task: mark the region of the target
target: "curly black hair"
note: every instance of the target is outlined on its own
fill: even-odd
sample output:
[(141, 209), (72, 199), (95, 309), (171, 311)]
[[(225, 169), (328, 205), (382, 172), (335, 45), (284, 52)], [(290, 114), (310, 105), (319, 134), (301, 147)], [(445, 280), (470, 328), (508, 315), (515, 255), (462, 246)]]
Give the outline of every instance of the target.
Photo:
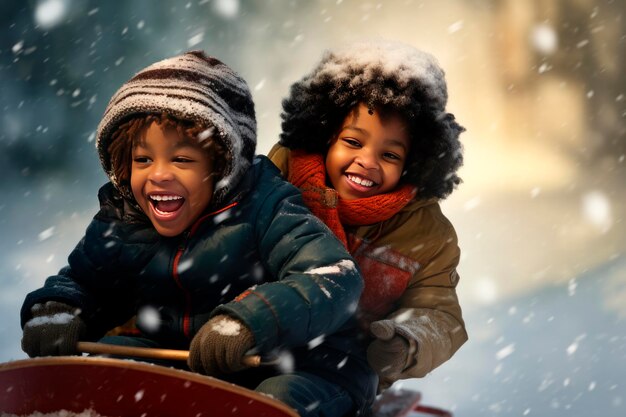
[(289, 96), (283, 100), (281, 144), (291, 149), (301, 149), (307, 152), (326, 154), (330, 140), (337, 134), (345, 119), (360, 102), (385, 114), (397, 114), (407, 123), (411, 144), (401, 182), (417, 186), (419, 198), (446, 198), (461, 181), (456, 172), (463, 163), (462, 146), (458, 137), (465, 129), (456, 122), (453, 114), (446, 112), (447, 91), (443, 72), (431, 55), (401, 44), (369, 44), (356, 44), (342, 52), (328, 52), (313, 72), (291, 86)]

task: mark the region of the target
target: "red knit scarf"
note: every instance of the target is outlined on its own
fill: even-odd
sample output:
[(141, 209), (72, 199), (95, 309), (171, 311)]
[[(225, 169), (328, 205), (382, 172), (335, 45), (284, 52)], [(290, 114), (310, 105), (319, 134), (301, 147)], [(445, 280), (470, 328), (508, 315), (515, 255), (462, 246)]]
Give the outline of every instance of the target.
[(415, 187), (406, 184), (395, 191), (355, 200), (346, 200), (339, 197), (337, 191), (326, 186), (326, 173), (324, 160), (322, 154), (309, 154), (295, 149), (291, 154), (288, 180), (301, 189), (304, 201), (310, 210), (327, 225), (344, 244), (347, 248), (348, 245), (346, 234), (343, 225), (356, 226), (373, 224), (389, 219), (409, 203), (415, 195)]

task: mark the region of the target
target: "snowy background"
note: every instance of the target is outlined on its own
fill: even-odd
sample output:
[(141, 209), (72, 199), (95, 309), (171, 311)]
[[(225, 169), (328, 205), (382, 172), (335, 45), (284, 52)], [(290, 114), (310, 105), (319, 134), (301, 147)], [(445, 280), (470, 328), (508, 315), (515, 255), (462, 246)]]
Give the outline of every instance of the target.
[(435, 54), (446, 71), (450, 94), (449, 109), (468, 130), (463, 134), (466, 162), (460, 173), (465, 182), (444, 204), (444, 211), (457, 228), (463, 253), (459, 291), (471, 340), (453, 358), (426, 378), (400, 384), (422, 391), (425, 403), (453, 410), (457, 416), (626, 416), (626, 227), (625, 111), (626, 63), (625, 0), (524, 2), (513, 0), (366, 1), (336, 0), (294, 1), (248, 1), (226, 0), (100, 2), (93, 0), (13, 0), (0, 3), (0, 191), (4, 197), (0, 202), (0, 362), (26, 357), (20, 349), (19, 308), (25, 295), (61, 267), (97, 208), (96, 190), (105, 180), (94, 149), (94, 129), (112, 93), (135, 72), (155, 61), (191, 49), (203, 49), (234, 67), (249, 83), (256, 101), (259, 126), (259, 153), (267, 153), (280, 132), (280, 103), (290, 84), (312, 69), (324, 49), (351, 40), (375, 37), (398, 39)]

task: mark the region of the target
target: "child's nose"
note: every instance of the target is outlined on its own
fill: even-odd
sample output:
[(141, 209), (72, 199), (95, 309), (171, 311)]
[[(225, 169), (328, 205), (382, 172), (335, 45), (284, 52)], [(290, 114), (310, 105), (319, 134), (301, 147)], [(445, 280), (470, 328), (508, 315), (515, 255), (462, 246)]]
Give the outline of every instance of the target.
[(360, 153), (356, 156), (355, 162), (361, 166), (366, 169), (372, 169), (378, 167), (378, 160), (373, 152), (363, 149), (362, 149)]
[(149, 175), (149, 180), (156, 182), (170, 181), (174, 179), (174, 175), (168, 163), (155, 162), (153, 165)]

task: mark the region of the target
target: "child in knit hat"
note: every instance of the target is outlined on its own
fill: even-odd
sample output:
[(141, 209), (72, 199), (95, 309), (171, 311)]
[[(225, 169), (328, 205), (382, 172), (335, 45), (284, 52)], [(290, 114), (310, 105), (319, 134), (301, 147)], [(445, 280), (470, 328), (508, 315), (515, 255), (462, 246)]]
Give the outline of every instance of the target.
[(460, 256), (455, 229), (441, 212), (439, 201), (451, 193), (460, 180), (456, 173), (463, 161), (458, 135), (464, 130), (446, 110), (447, 90), (443, 72), (434, 57), (404, 44), (380, 41), (355, 43), (344, 49), (327, 52), (314, 70), (292, 86), (289, 96), (283, 101), (281, 141), (269, 152), (269, 157), (281, 170), (288, 180), (300, 188), (307, 206), (334, 231), (357, 261), (365, 282), (358, 313), (362, 327), (369, 333), (368, 360), (379, 376), (381, 389), (400, 379), (423, 376), (450, 358), (467, 338), (455, 289), (459, 278), (456, 270)]
[[(282, 179), (276, 167), (265, 157), (254, 157), (256, 138), (254, 106), (248, 86), (242, 78), (219, 60), (194, 51), (155, 63), (138, 73), (118, 90), (107, 107), (97, 133), (97, 150), (110, 181), (99, 190), (100, 208), (63, 269), (26, 297), (21, 312), (23, 350), (30, 356), (77, 354), (77, 341), (100, 340), (105, 343), (190, 350), (188, 365), (191, 370), (226, 379), (271, 395), (296, 409), (303, 416), (338, 416), (367, 409), (376, 394), (376, 376), (367, 365), (366, 352), (356, 342), (357, 327), (353, 316), (363, 285), (354, 261), (336, 237), (305, 207), (298, 189)], [(247, 368), (242, 360), (250, 349), (264, 356), (290, 351), (294, 367), (283, 374), (280, 369)], [(101, 336), (136, 315), (138, 332), (132, 336)]]

